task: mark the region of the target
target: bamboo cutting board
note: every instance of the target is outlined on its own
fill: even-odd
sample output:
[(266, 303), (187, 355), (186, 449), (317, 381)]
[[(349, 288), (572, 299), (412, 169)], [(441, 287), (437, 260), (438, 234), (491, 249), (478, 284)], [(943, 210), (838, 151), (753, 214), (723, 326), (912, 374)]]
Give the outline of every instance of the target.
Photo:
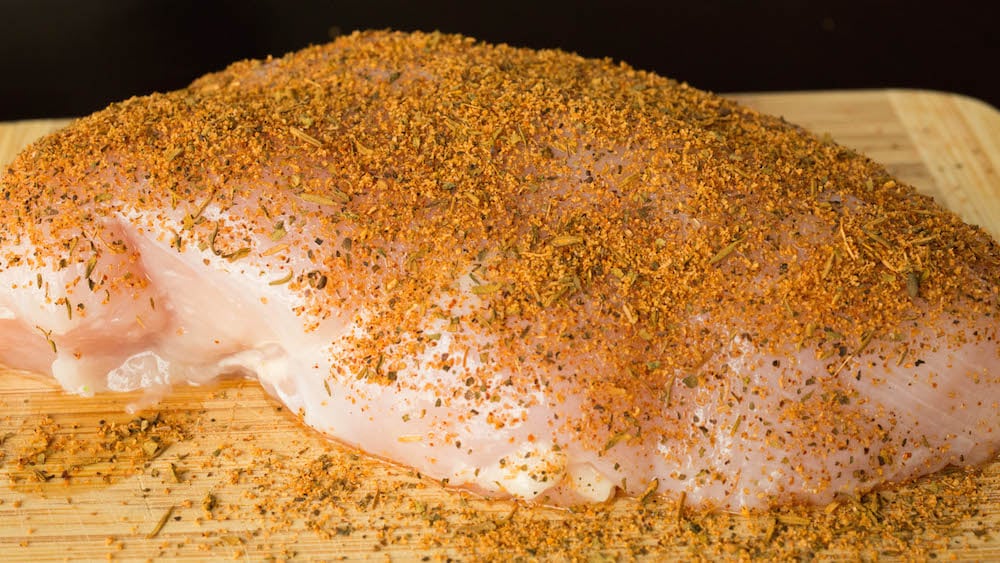
[[(619, 500), (607, 506), (569, 512), (480, 499), (448, 490), (412, 472), (361, 457), (327, 442), (301, 425), (251, 381), (233, 380), (212, 388), (180, 388), (158, 406), (129, 415), (125, 408), (141, 398), (132, 394), (83, 399), (62, 394), (52, 382), (34, 375), (0, 369), (0, 560), (101, 559), (392, 559), (576, 558), (593, 561), (639, 558), (835, 557), (839, 558), (955, 556), (975, 560), (1000, 560), (1000, 505), (1000, 459), (976, 472), (953, 471), (900, 488), (856, 499), (844, 499), (812, 512), (801, 509), (758, 515), (698, 514), (683, 508), (683, 499)], [(932, 195), (968, 220), (1000, 237), (1000, 112), (976, 100), (935, 92), (880, 90), (855, 92), (749, 94), (734, 96), (747, 104), (833, 138), (882, 162), (899, 178)], [(39, 120), (0, 124), (0, 163), (7, 163), (28, 142), (65, 124), (67, 120)]]

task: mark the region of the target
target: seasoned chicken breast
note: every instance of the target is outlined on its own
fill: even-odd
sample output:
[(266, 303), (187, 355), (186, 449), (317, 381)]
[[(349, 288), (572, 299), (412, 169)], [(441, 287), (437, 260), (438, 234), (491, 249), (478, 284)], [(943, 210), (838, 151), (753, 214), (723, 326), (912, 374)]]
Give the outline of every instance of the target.
[(367, 32), (267, 61), (241, 62), (178, 91), (127, 100), (78, 121), (28, 148), (4, 174), (0, 248), (0, 363), (53, 375), (68, 392), (83, 394), (145, 389), (151, 402), (177, 384), (203, 384), (228, 373), (255, 378), (313, 428), (357, 448), (417, 469), (451, 486), (556, 503), (605, 500), (616, 492), (685, 492), (688, 501), (733, 508), (813, 501), (992, 457), (1000, 445), (1000, 350), (997, 315), (1000, 251), (995, 241), (854, 152), (718, 97), (625, 65), (562, 53), (488, 45), (455, 35)]

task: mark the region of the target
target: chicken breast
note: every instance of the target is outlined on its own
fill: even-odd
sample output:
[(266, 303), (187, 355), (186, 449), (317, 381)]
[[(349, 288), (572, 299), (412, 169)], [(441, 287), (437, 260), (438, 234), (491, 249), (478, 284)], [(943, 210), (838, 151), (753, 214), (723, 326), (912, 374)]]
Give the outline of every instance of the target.
[(180, 91), (130, 99), (81, 120), (29, 147), (4, 174), (0, 267), (0, 363), (53, 375), (68, 392), (82, 394), (145, 389), (151, 402), (177, 384), (204, 384), (229, 373), (255, 378), (311, 426), (335, 439), (418, 470), (448, 485), (554, 503), (606, 500), (618, 490), (631, 494), (684, 492), (688, 501), (738, 509), (792, 501), (815, 502), (993, 456), (1000, 443), (1000, 351), (997, 316), (1000, 250), (995, 242), (858, 154), (703, 91), (619, 64), (566, 54), (488, 45), (458, 36), (368, 31), (276, 59), (237, 63)]

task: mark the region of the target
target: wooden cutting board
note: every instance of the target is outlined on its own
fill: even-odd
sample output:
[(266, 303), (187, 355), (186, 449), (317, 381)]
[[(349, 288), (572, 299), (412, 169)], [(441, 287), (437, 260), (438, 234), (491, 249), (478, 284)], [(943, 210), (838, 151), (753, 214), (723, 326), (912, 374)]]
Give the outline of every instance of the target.
[[(53, 383), (36, 375), (0, 371), (0, 560), (97, 559), (220, 559), (438, 559), (577, 558), (598, 561), (626, 558), (798, 557), (815, 554), (835, 558), (955, 556), (963, 559), (1000, 560), (1000, 505), (1000, 459), (977, 472), (953, 471), (906, 487), (856, 499), (847, 498), (812, 512), (802, 509), (759, 515), (702, 514), (682, 509), (683, 499), (619, 500), (608, 506), (571, 512), (480, 499), (448, 490), (407, 470), (364, 458), (331, 444), (299, 424), (252, 381), (228, 381), (217, 387), (180, 389), (157, 406), (132, 415), (125, 408), (140, 397), (132, 394), (86, 399), (64, 395)], [(777, 115), (864, 152), (965, 218), (1000, 237), (1000, 113), (981, 102), (948, 94), (919, 91), (880, 90), (851, 92), (747, 94), (734, 96), (750, 106)], [(0, 124), (0, 163), (7, 163), (30, 141), (66, 124), (68, 120), (36, 120)]]

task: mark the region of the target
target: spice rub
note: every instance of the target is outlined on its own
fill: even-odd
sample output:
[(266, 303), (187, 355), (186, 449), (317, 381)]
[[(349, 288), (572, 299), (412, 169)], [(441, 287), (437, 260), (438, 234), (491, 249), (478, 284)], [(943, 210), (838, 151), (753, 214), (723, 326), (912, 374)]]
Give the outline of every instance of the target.
[(997, 334), (998, 248), (986, 233), (964, 223), (860, 155), (703, 91), (621, 65), (561, 53), (485, 45), (456, 35), (361, 33), (277, 59), (238, 63), (176, 92), (128, 100), (91, 116), (27, 149), (2, 179), (7, 204), (3, 232), (0, 362), (53, 374), (70, 391), (161, 389), (235, 372), (252, 375), (314, 427), (338, 439), (456, 486), (555, 502), (604, 500), (619, 490), (644, 497), (673, 490), (695, 505), (758, 506), (795, 499), (821, 502), (958, 463), (980, 462), (996, 452), (1000, 396)]

